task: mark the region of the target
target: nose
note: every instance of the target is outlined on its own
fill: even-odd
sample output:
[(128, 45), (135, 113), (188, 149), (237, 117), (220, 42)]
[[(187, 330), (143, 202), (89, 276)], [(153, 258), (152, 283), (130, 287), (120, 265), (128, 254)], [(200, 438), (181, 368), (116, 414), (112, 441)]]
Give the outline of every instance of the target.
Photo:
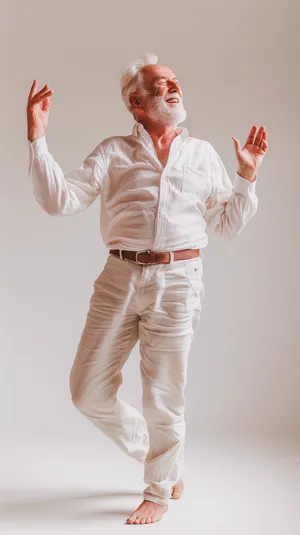
[(179, 94), (182, 99), (182, 92), (180, 87), (178, 83), (174, 82), (173, 81), (174, 86), (169, 88), (169, 92), (172, 93), (174, 92)]
[(169, 91), (172, 92), (177, 92), (182, 98), (182, 92), (179, 83), (180, 82), (174, 81), (173, 80), (169, 82), (171, 82), (171, 86), (169, 87)]

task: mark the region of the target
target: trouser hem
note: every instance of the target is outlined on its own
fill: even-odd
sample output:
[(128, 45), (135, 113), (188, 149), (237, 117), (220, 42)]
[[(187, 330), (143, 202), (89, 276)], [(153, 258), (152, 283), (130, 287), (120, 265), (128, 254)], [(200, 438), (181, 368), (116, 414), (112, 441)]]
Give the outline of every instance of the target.
[(145, 491), (143, 495), (145, 500), (148, 500), (161, 505), (167, 505), (168, 503), (168, 498), (163, 498), (152, 494)]

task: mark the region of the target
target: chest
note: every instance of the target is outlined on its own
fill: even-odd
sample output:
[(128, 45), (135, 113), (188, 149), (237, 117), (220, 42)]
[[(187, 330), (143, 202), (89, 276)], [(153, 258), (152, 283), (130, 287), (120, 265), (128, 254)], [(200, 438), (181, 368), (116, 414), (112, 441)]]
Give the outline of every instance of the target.
[(174, 205), (178, 202), (185, 206), (189, 205), (193, 206), (200, 205), (207, 199), (211, 189), (210, 174), (209, 167), (204, 160), (200, 163), (178, 154), (172, 161), (168, 160), (169, 152), (164, 150), (157, 154), (164, 168), (159, 168), (153, 161), (141, 154), (139, 158), (128, 158), (128, 154), (118, 158), (113, 158), (109, 166), (109, 171), (102, 188), (102, 198), (109, 207), (114, 206), (119, 203), (128, 210), (135, 210), (135, 203), (138, 211), (143, 206), (149, 207), (157, 203), (158, 199), (161, 198), (170, 205)]
[(156, 146), (155, 147), (156, 153), (159, 160), (163, 166), (164, 167), (165, 167), (168, 161), (170, 150), (170, 146), (169, 146), (165, 148), (160, 148)]
[(123, 138), (116, 138), (106, 151), (107, 168), (103, 184), (102, 194), (105, 201), (112, 204), (118, 202), (122, 199), (127, 203), (139, 203), (141, 198), (151, 203), (156, 200), (160, 189), (162, 194), (162, 198), (169, 202), (174, 198), (194, 204), (205, 200), (209, 195), (212, 187), (211, 176), (211, 165), (208, 144), (204, 141), (190, 138), (182, 145), (172, 152), (172, 146), (161, 148), (157, 146), (148, 147), (144, 144), (130, 138), (125, 143)]

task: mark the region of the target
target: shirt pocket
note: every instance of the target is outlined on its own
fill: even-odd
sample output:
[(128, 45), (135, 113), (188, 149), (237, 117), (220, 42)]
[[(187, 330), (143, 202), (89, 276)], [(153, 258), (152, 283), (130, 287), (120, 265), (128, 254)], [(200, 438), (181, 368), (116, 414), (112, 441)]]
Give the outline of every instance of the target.
[(188, 165), (184, 165), (183, 169), (183, 173), (182, 188), (181, 190), (183, 194), (189, 195), (191, 197), (197, 197), (201, 199), (206, 196), (208, 185), (207, 173), (206, 173), (205, 169), (198, 168), (194, 168)]

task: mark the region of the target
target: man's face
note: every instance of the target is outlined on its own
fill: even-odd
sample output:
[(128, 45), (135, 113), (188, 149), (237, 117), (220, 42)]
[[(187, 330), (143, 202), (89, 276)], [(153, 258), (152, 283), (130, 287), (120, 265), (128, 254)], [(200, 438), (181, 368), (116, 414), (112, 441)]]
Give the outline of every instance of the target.
[(144, 76), (144, 89), (146, 93), (143, 97), (143, 115), (149, 117), (152, 121), (174, 126), (184, 121), (187, 115), (183, 105), (183, 94), (177, 78), (170, 68), (156, 64), (143, 67), (142, 71)]

